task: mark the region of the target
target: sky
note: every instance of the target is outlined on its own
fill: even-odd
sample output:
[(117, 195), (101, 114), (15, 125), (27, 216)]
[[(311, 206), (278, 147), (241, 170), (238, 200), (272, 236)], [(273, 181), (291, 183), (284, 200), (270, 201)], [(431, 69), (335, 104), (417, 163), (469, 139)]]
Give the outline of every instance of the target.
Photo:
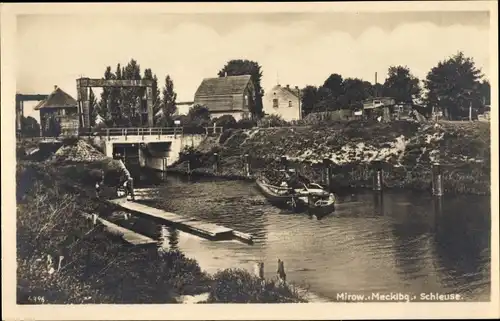
[[(330, 74), (338, 73), (345, 77), (356, 77), (373, 82), (378, 72), (378, 82), (383, 82), (390, 65), (407, 65), (415, 76), (424, 79), (428, 71), (439, 62), (461, 50), (473, 59), (486, 76), (490, 73), (489, 42), (489, 12), (448, 12), (430, 12), (334, 13), (248, 13), (191, 14), (91, 15), (29, 15), (17, 16), (17, 93), (50, 93), (56, 84), (76, 99), (76, 77), (101, 78), (107, 65), (115, 69), (117, 63), (125, 64), (133, 58), (138, 61), (142, 69), (151, 68), (163, 87), (165, 75), (169, 74), (173, 79), (178, 101), (192, 101), (195, 92), (203, 78), (216, 77), (219, 70), (231, 59), (250, 59), (258, 62), (263, 69), (262, 87), (266, 90), (278, 83), (292, 86), (321, 85)], [(25, 103), (25, 116), (33, 116), (38, 119), (38, 113), (32, 110), (35, 103)]]

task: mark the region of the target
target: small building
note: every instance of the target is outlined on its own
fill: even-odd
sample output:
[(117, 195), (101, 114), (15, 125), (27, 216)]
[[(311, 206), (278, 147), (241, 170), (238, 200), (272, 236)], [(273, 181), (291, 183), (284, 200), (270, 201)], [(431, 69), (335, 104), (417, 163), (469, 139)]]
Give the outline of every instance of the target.
[(363, 101), (363, 110), (364, 118), (376, 118), (381, 117), (385, 121), (390, 121), (392, 118), (392, 114), (394, 107), (396, 103), (395, 99), (391, 97), (377, 97), (371, 98)]
[(293, 90), (289, 85), (283, 86), (278, 84), (269, 91), (266, 92), (263, 98), (263, 112), (266, 114), (280, 116), (283, 120), (288, 121), (301, 120), (301, 99), (300, 90), (296, 86)]
[(57, 86), (54, 86), (54, 91), (50, 94), (35, 107), (35, 110), (40, 111), (40, 120), (41, 136), (52, 136), (56, 137), (60, 135), (77, 135), (79, 127), (78, 108), (78, 104), (76, 100)]
[(209, 78), (203, 79), (194, 96), (194, 105), (201, 105), (207, 108), (210, 112), (211, 119), (226, 115), (232, 115), (238, 122), (238, 120), (251, 118), (251, 106), (255, 103), (254, 96), (255, 90), (250, 75), (243, 75), (239, 76), (227, 76), (215, 78)]

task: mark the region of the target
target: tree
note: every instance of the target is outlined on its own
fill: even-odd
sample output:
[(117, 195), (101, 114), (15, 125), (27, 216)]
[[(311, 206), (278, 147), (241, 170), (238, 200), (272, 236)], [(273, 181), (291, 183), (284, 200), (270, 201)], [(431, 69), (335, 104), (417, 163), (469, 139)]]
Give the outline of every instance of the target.
[[(144, 76), (143, 79), (146, 80), (152, 80), (153, 82), (152, 87), (152, 91), (153, 113), (154, 117), (155, 117), (161, 109), (161, 105), (162, 101), (160, 95), (160, 90), (158, 84), (158, 79), (156, 75), (154, 74), (150, 68), (146, 68), (144, 72)], [(144, 97), (145, 93), (145, 88), (141, 93), (141, 97)], [(157, 119), (154, 119), (155, 123), (157, 122)]]
[(26, 117), (22, 116), (21, 120), (22, 126), (22, 133), (23, 137), (36, 137), (40, 135), (40, 126), (37, 120), (34, 118), (30, 116)]
[(328, 88), (334, 98), (338, 98), (340, 96), (344, 93), (344, 81), (342, 76), (338, 74), (334, 73), (336, 74), (331, 74), (325, 81), (323, 85), (324, 88)]
[(247, 75), (251, 75), (251, 79), (255, 89), (253, 96), (255, 103), (250, 105), (250, 111), (254, 117), (261, 117), (263, 108), (262, 99), (264, 92), (261, 86), (262, 73), (261, 66), (257, 62), (248, 60), (243, 60), (239, 59), (229, 61), (218, 73), (218, 77), (230, 76)]
[(343, 109), (351, 109), (360, 108), (364, 100), (371, 96), (370, 92), (372, 87), (370, 83), (362, 80), (358, 78), (348, 78), (344, 80), (343, 86), (344, 88), (344, 93), (339, 99), (340, 102)]
[(412, 75), (408, 67), (404, 66), (390, 66), (388, 72), (388, 77), (384, 83), (383, 91), (385, 96), (393, 97), (397, 103), (412, 103), (414, 99), (420, 98), (421, 89), (419, 85), (420, 81), (418, 78)]
[(210, 121), (210, 111), (205, 106), (199, 105), (198, 104), (190, 108), (190, 109), (187, 116), (189, 123), (194, 126), (206, 126)]
[(89, 100), (90, 108), (90, 123), (91, 127), (94, 127), (96, 124), (96, 120), (99, 114), (100, 108), (99, 104), (92, 90), (90, 90)]
[[(98, 113), (102, 118), (105, 124), (109, 126), (113, 125), (112, 108), (112, 89), (104, 87), (101, 94), (101, 98), (98, 107)], [(107, 66), (105, 71), (103, 79), (108, 80), (114, 79), (114, 75), (111, 70), (111, 66)]]
[(162, 113), (160, 123), (163, 126), (167, 126), (172, 122), (172, 117), (175, 113), (176, 109), (176, 101), (177, 95), (174, 89), (174, 85), (173, 81), (168, 74), (165, 79), (165, 85), (162, 92), (163, 96), (162, 95), (161, 107)]
[(314, 86), (310, 85), (307, 85), (302, 91), (301, 103), (303, 116), (304, 117), (315, 110), (315, 107), (318, 101), (318, 97), (317, 96), (318, 92), (318, 88)]
[(480, 80), (483, 76), (481, 70), (476, 67), (473, 59), (465, 56), (462, 51), (443, 61), (440, 61), (437, 66), (433, 67), (428, 73), (424, 84), (427, 91), (426, 100), (428, 106), (442, 110), (449, 119), (458, 119), (467, 115), (469, 107), (477, 108), (482, 105), (482, 101), (480, 87)]

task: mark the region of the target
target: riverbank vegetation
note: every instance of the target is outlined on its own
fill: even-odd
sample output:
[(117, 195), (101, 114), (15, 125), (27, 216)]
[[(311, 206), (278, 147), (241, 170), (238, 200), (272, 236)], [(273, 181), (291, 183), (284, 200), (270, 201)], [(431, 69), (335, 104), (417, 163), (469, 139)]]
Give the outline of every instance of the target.
[[(384, 183), (387, 188), (406, 188), (422, 191), (429, 190), (431, 186), (431, 166), (436, 162), (442, 164), (444, 187), (446, 193), (486, 195), (490, 193), (490, 130), (489, 123), (477, 122), (448, 122), (430, 123), (405, 120), (382, 123), (371, 121), (331, 121), (329, 126), (295, 126), (264, 128), (254, 128), (249, 130), (229, 129), (217, 138), (209, 137), (198, 147), (186, 149), (172, 169), (180, 171), (185, 170), (187, 162), (191, 162), (193, 173), (230, 177), (245, 176), (243, 155), (249, 153), (253, 175), (258, 175), (263, 171), (280, 168), (280, 157), (286, 157), (290, 166), (297, 168), (304, 175), (315, 181), (322, 181), (323, 159), (331, 160), (333, 164), (332, 186), (338, 188), (352, 187), (357, 188), (371, 187), (375, 161), (380, 162), (384, 169)], [(213, 153), (217, 153), (219, 161), (218, 172), (214, 174), (214, 164), (216, 159)]]
[[(254, 276), (244, 272), (224, 271), (212, 276), (204, 272), (196, 261), (187, 257), (178, 250), (162, 250), (127, 246), (120, 237), (109, 234), (100, 223), (94, 224), (85, 218), (84, 214), (108, 212), (114, 210), (96, 199), (93, 184), (104, 176), (105, 187), (101, 194), (101, 198), (114, 194), (114, 189), (122, 174), (115, 160), (106, 158), (83, 161), (87, 157), (95, 157), (92, 147), (75, 140), (60, 148), (60, 153), (42, 161), (17, 160), (17, 304), (147, 303), (176, 303), (181, 301), (180, 297), (208, 293), (207, 303), (218, 302), (257, 302), (264, 303), (301, 301), (300, 297), (290, 286), (267, 281), (262, 284)], [(76, 154), (85, 155), (75, 159)], [(84, 153), (82, 145), (87, 149)]]

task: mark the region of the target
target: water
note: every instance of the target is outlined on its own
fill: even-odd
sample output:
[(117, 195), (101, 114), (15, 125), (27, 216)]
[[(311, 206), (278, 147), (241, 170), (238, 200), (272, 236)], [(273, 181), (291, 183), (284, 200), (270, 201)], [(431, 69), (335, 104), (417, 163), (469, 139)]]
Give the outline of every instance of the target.
[(295, 214), (270, 206), (252, 183), (237, 181), (207, 181), (187, 182), (178, 178), (170, 177), (167, 182), (160, 186), (163, 199), (153, 205), (186, 216), (191, 216), (255, 235), (255, 244), (249, 245), (236, 241), (213, 242), (168, 228), (162, 228), (147, 220), (135, 218), (125, 223), (143, 233), (159, 239), (163, 229), (165, 247), (179, 248), (188, 256), (196, 259), (205, 271), (212, 273), (225, 268), (241, 268), (252, 270), (256, 261), (264, 261), (266, 277), (275, 277), (278, 257), (284, 261), (288, 280), (300, 285), (307, 286), (311, 291), (328, 300), (334, 300), (339, 292), (359, 293), (390, 292), (420, 293), (424, 292), (459, 293), (468, 300), (489, 301), (490, 289), (490, 201), (488, 197), (444, 197), (439, 203), (427, 194), (385, 192), (382, 198), (370, 191), (338, 197), (338, 204), (335, 213), (318, 220), (305, 214)]

